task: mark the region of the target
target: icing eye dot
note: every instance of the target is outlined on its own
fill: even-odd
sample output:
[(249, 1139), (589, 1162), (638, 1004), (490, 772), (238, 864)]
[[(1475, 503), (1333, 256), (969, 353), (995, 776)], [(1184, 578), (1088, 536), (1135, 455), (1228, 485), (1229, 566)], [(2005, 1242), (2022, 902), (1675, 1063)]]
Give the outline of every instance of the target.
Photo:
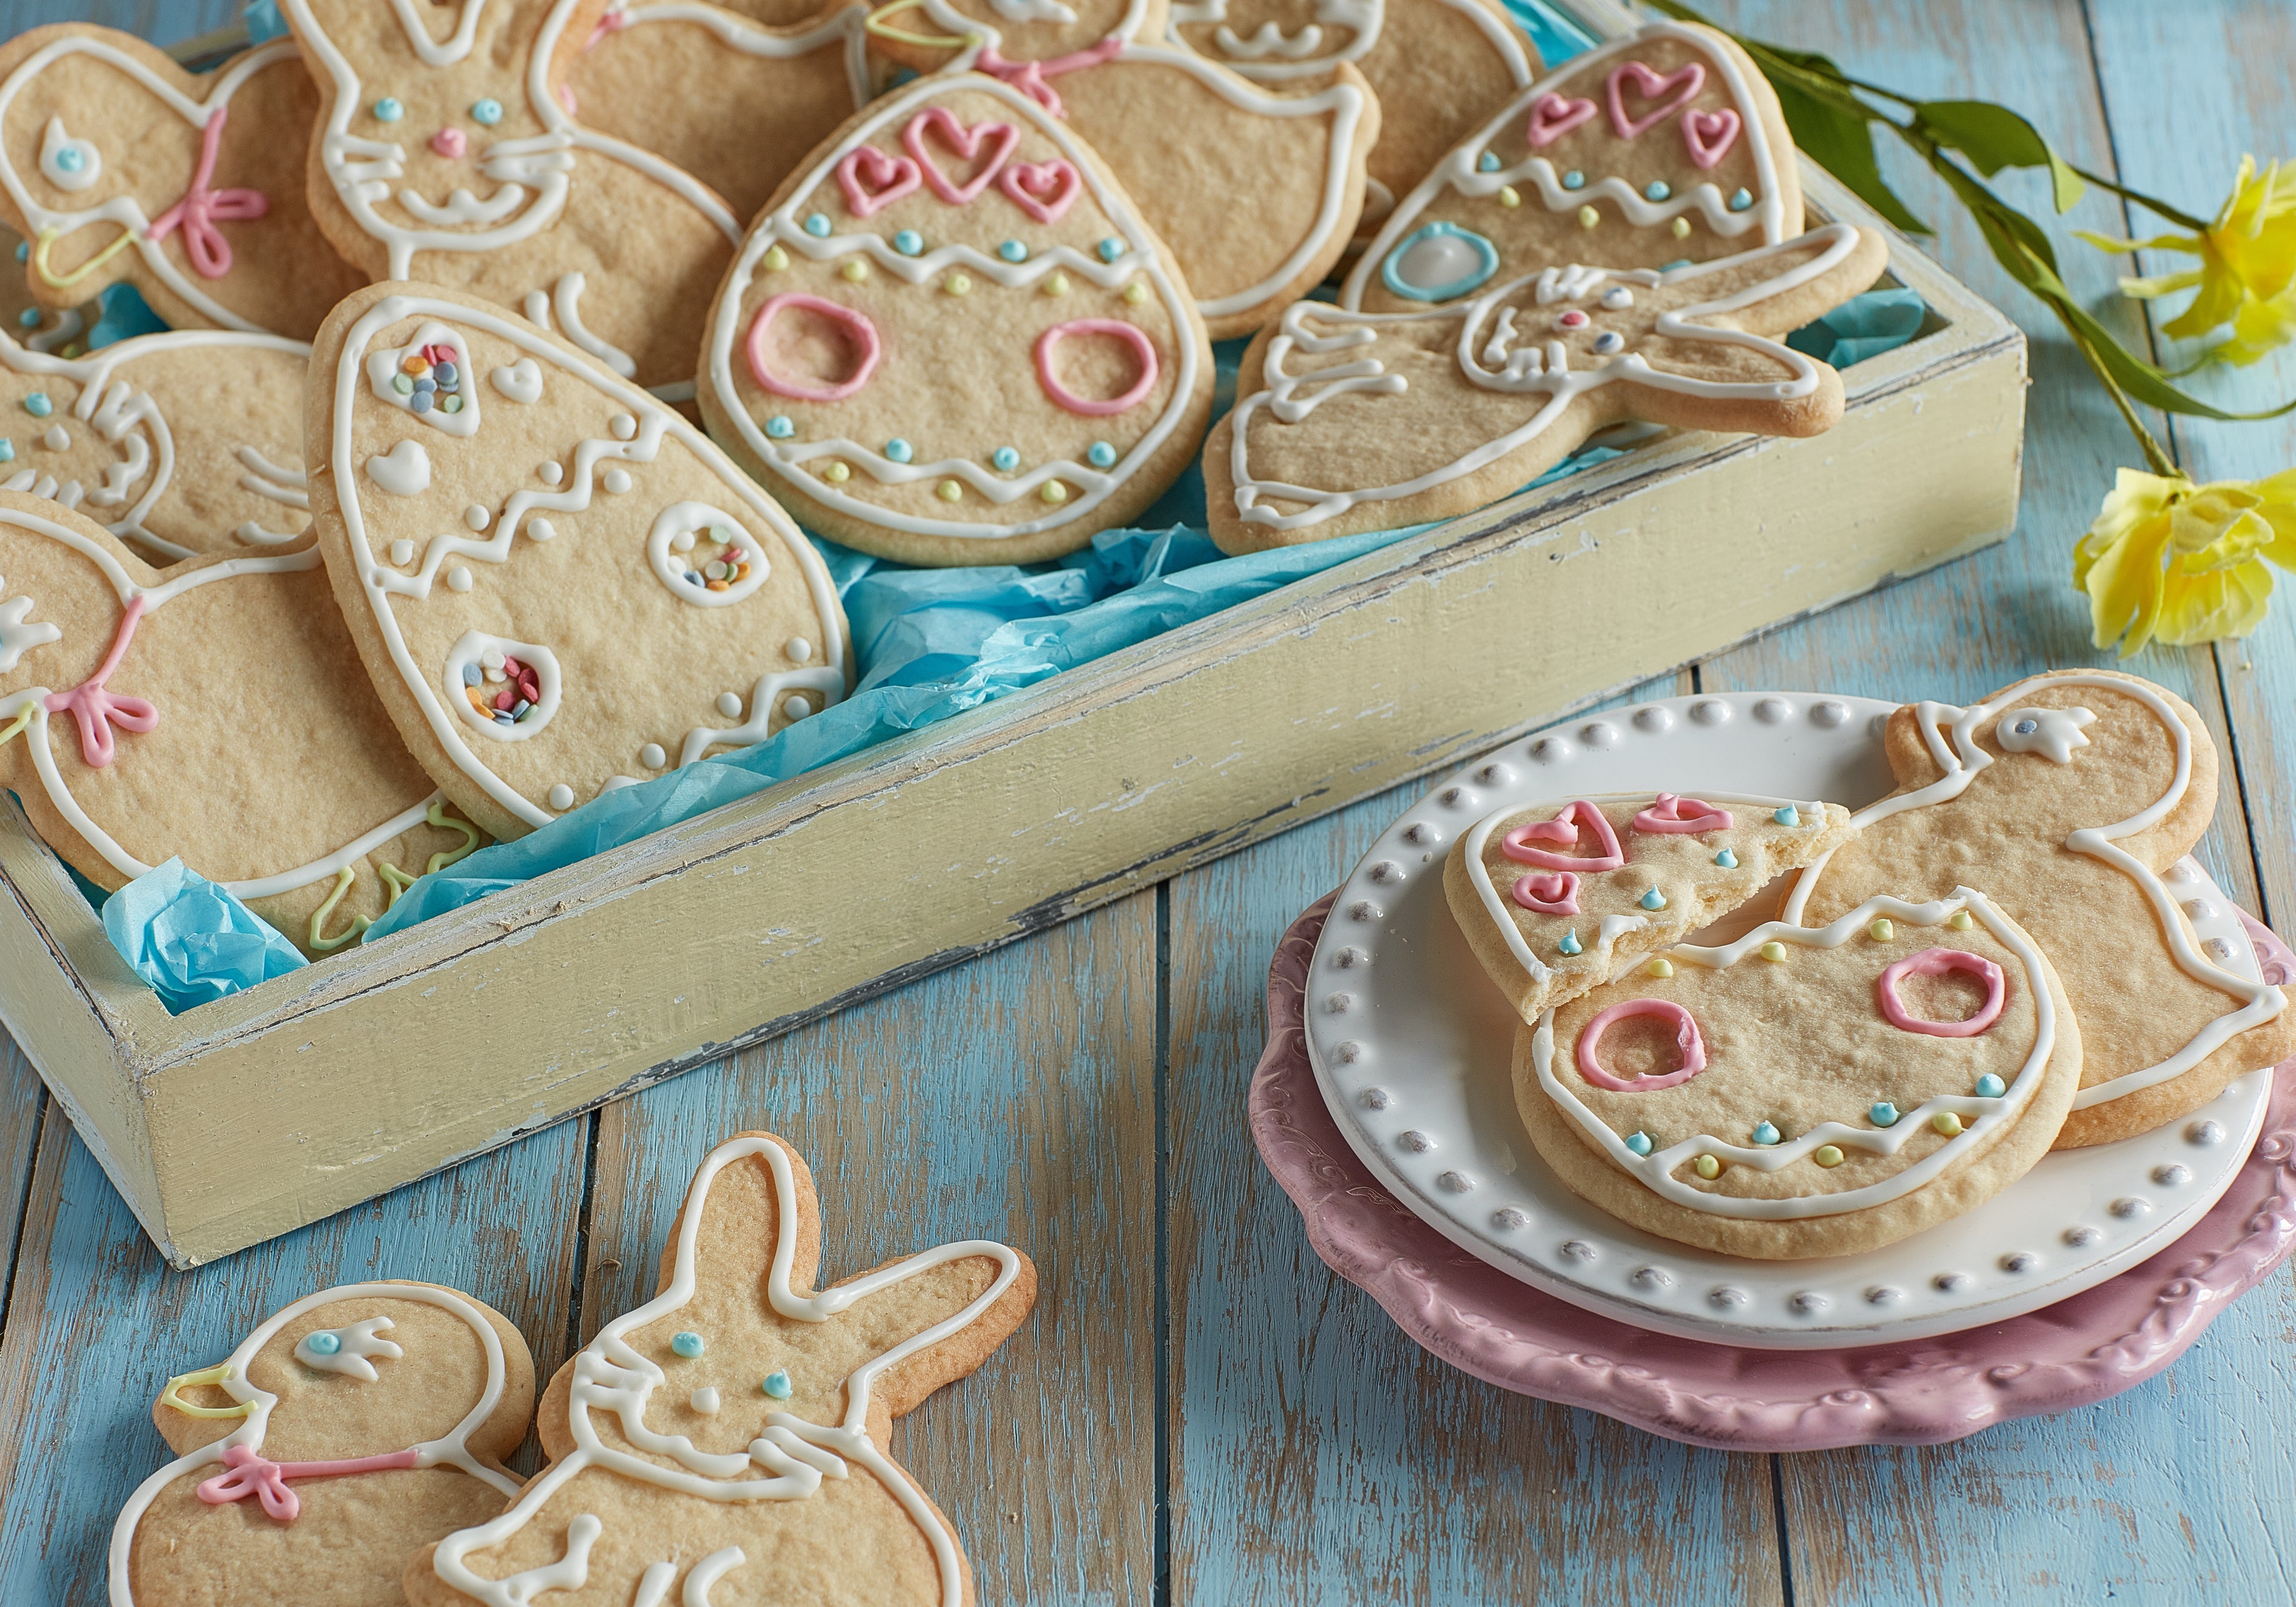
[(896, 234), (892, 241), (896, 250), (906, 256), (914, 257), (919, 255), (923, 250), (924, 242), (922, 234), (914, 230), (904, 229)]
[(1567, 191), (1577, 191), (1583, 187), (1586, 182), (1584, 173), (1574, 169), (1566, 172), (1562, 177), (1562, 185)]
[(1596, 336), (1592, 349), (1598, 354), (1608, 355), (1622, 349), (1624, 343), (1623, 337), (1614, 331), (1605, 331)]
[(1096, 250), (1103, 261), (1112, 264), (1123, 254), (1124, 245), (1121, 240), (1111, 237), (1099, 241)]
[(483, 126), (493, 127), (500, 122), (504, 115), (504, 109), (500, 102), (491, 97), (478, 100), (470, 109), (470, 113), (474, 120)]
[(816, 213), (807, 217), (802, 226), (808, 234), (817, 238), (825, 238), (832, 231), (832, 223), (825, 214)]
[(1638, 1130), (1628, 1137), (1625, 1142), (1629, 1150), (1638, 1156), (1648, 1156), (1652, 1152), (1654, 1143), (1645, 1132)]
[(996, 248), (998, 257), (1008, 263), (1016, 264), (1025, 261), (1029, 254), (1027, 245), (1016, 240), (1006, 240)]
[(309, 1335), (306, 1342), (312, 1352), (323, 1356), (332, 1356), (339, 1353), (341, 1348), (341, 1341), (339, 1335), (332, 1332), (319, 1332)]
[(671, 1340), (671, 1349), (677, 1356), (689, 1359), (698, 1357), (704, 1353), (705, 1343), (701, 1336), (691, 1331), (684, 1331), (676, 1334)]
[(1112, 445), (1104, 441), (1095, 441), (1089, 447), (1086, 455), (1088, 463), (1095, 468), (1107, 469), (1116, 463), (1117, 454)]
[(2038, 721), (2030, 718), (2018, 721), (2013, 727), (2016, 734), (2022, 735), (2030, 735), (2038, 730)]
[(1634, 298), (1631, 291), (1622, 286), (1615, 286), (1603, 292), (1599, 304), (1607, 310), (1623, 310), (1634, 306)]
[(767, 421), (766, 431), (769, 438), (775, 439), (787, 439), (794, 434), (794, 422), (786, 415), (775, 415)]
[(387, 123), (396, 122), (403, 118), (405, 111), (402, 102), (394, 97), (386, 96), (376, 100), (372, 108), (372, 114), (376, 120)]
[(765, 1394), (775, 1399), (788, 1399), (792, 1393), (793, 1388), (790, 1376), (786, 1370), (777, 1370), (762, 1380), (761, 1388)]
[(53, 405), (50, 398), (44, 392), (34, 392), (28, 396), (23, 402), (24, 409), (34, 417), (44, 418), (50, 416), (53, 410)]
[(1003, 472), (1011, 472), (1017, 469), (1021, 459), (1016, 449), (1009, 446), (997, 447), (992, 455), (992, 463), (995, 468)]
[(914, 447), (904, 439), (896, 438), (888, 441), (884, 449), (884, 455), (892, 463), (905, 464), (911, 462), (914, 456)]
[(1663, 180), (1655, 180), (1647, 185), (1644, 193), (1647, 199), (1652, 202), (1665, 201), (1671, 194), (1670, 186)]
[(1731, 195), (1727, 202), (1728, 209), (1734, 212), (1742, 211), (1751, 208), (1753, 203), (1753, 197), (1747, 189), (1741, 187)]

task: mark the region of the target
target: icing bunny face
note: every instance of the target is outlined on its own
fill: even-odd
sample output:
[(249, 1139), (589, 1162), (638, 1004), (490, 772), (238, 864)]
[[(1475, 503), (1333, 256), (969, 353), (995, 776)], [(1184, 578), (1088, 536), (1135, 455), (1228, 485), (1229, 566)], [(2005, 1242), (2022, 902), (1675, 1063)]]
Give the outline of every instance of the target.
[(307, 339), (332, 301), (357, 283), (357, 274), (329, 253), (305, 203), (302, 156), (317, 100), (291, 45), (283, 40), (250, 51), (211, 75), (191, 75), (144, 41), (102, 29), (68, 25), (34, 30), (0, 49), (0, 180), (9, 217), (27, 236), (33, 291), (46, 306), (70, 309), (117, 280), (131, 281), (170, 325), (266, 331)]
[(1835, 224), (1759, 252), (1666, 271), (1558, 266), (1484, 288), (1498, 274), (1499, 258), (1487, 240), (1438, 225), (1398, 262), (1398, 283), (1433, 286), (1459, 305), (1418, 315), (1357, 315), (1313, 303), (1295, 303), (1264, 348), (1263, 389), (1251, 389), (1213, 432), (1205, 452), (1214, 534), (1229, 551), (1407, 524), (1478, 506), (1537, 477), (1603, 425), (1624, 417), (1791, 435), (1818, 434), (1840, 416), (1841, 381), (1833, 370), (1752, 331), (1791, 329), (1870, 284), (1887, 252), (1878, 234)]
[(715, 1579), (733, 1572), (750, 1596), (772, 1600), (801, 1566), (808, 1599), (842, 1603), (959, 1603), (970, 1598), (968, 1573), (954, 1532), (884, 1449), (891, 1422), (939, 1383), (971, 1371), (1017, 1325), (1033, 1297), (1033, 1269), (1017, 1251), (984, 1240), (944, 1245), (820, 1291), (813, 1288), (820, 1220), (804, 1163), (780, 1139), (757, 1133), (723, 1144), (703, 1163), (682, 1213), (660, 1295), (609, 1324), (570, 1364), (563, 1418), (546, 1413), (539, 1431), (553, 1464), (499, 1519), (449, 1537), (407, 1576), (409, 1599), (424, 1604), (471, 1597), (496, 1607), (515, 1607), (550, 1588), (570, 1605), (668, 1601), (684, 1569), (683, 1600), (704, 1601)]
[(704, 417), (812, 527), (863, 549), (950, 562), (1056, 556), (1140, 511), (1185, 466), (1210, 410), (1212, 365), (1202, 327), (1161, 246), (1080, 144), (1023, 94), (986, 78), (932, 78), (880, 102), (758, 221), (720, 296), (707, 354)]
[[(1548, 1013), (1518, 1042), (1517, 1095), (1544, 1156), (1577, 1149), (1558, 1168), (1573, 1189), (1636, 1225), (1689, 1242), (1766, 1257), (1824, 1254), (1881, 1243), (1972, 1207), (2030, 1168), (2057, 1131), (2079, 1077), (2080, 1038), (2038, 947), (1983, 897), (1967, 890), (1925, 906), (1875, 898), (1822, 930), (1771, 922), (1722, 947), (1673, 947), (1656, 962)], [(1798, 1242), (1784, 1225), (1822, 1222), (1825, 1229)]]
[(169, 1380), (152, 1416), (177, 1457), (139, 1486), (116, 1521), (111, 1555), (111, 1600), (123, 1607), (161, 1607), (232, 1597), (252, 1578), (283, 1579), (304, 1569), (365, 1599), (394, 1590), (407, 1552), (496, 1510), (519, 1484), (499, 1464), (520, 1439), (534, 1398), (531, 1358), (510, 1324), (465, 1295), (429, 1285), (385, 1283), (337, 1288), (309, 1297), (268, 1319), (222, 1364)]
[(841, 613), (820, 558), (783, 513), (678, 415), (516, 319), (472, 298), (373, 288), (348, 301), (324, 332), (316, 363), (334, 379), (324, 448), (332, 469), (315, 511), (370, 668), (402, 731), (448, 793), (497, 834), (517, 835), (613, 787), (765, 739), (844, 695), (847, 657)]
[(300, 447), (300, 404), (308, 347), (278, 337), (194, 331), (133, 338), (72, 361), (0, 341), (0, 488), (48, 498), (84, 513), (160, 563), (208, 553), (261, 551), (296, 544), (308, 523)]
[[(310, 954), (339, 948), (422, 872), (467, 851), (478, 833), (439, 813), (430, 783), (401, 748), (378, 737), (381, 712), (363, 676), (342, 673), (354, 656), (310, 543), (261, 556), (186, 561), (159, 575), (100, 528), (53, 503), (0, 491), (0, 783), (17, 790), (41, 835), (84, 875), (113, 889), (173, 857), (235, 893)], [(255, 687), (262, 699), (298, 711), (295, 720), (249, 720), (244, 710)]]
[(1447, 235), (1475, 241), (1490, 263), (1483, 277), (1506, 278), (1559, 261), (1597, 261), (1627, 268), (1709, 260), (1782, 242), (1802, 232), (1801, 205), (1791, 147), (1767, 84), (1734, 46), (1711, 29), (1660, 23), (1573, 62), (1524, 92), (1447, 154), (1398, 205), (1341, 288), (1342, 307), (1391, 313), (1463, 296), (1462, 275), (1429, 271), (1445, 257), (1426, 243)]

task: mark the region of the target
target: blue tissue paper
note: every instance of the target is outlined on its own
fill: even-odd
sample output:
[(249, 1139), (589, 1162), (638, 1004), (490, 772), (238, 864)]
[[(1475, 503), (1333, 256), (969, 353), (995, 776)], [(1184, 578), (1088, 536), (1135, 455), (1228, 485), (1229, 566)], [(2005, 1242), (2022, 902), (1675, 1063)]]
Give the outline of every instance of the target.
[(175, 1013), (220, 998), (305, 965), (309, 962), (283, 937), (255, 915), (234, 895), (172, 858), (111, 895), (103, 903), (101, 919), (114, 947)]

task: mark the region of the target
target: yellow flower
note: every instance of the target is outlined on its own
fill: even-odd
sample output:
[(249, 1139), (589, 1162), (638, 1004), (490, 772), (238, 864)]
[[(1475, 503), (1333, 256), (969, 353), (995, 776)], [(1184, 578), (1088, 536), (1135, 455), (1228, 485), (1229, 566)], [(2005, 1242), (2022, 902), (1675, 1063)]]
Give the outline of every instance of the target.
[(2237, 365), (2251, 364), (2296, 335), (2296, 164), (2273, 163), (2259, 172), (2253, 157), (2243, 157), (2232, 194), (2210, 226), (2200, 234), (2124, 242), (2081, 231), (2080, 238), (2108, 250), (2161, 250), (2199, 258), (2198, 267), (2164, 275), (2123, 278), (2120, 288), (2131, 298), (2150, 299), (2187, 289), (2198, 289), (2193, 304), (2162, 327), (2172, 339), (2192, 339), (2230, 323), (2233, 336), (2209, 354)]
[(2184, 476), (2167, 478), (2123, 468), (2097, 519), (2075, 547), (2074, 585), (2090, 596), (2094, 643), (2102, 649), (2119, 640), (2120, 655), (2128, 658), (2152, 641), (2183, 645), (2249, 635), (2266, 617), (2275, 579), (2266, 561), (2296, 570), (2296, 469), (2259, 481), (2219, 481), (2198, 486)]

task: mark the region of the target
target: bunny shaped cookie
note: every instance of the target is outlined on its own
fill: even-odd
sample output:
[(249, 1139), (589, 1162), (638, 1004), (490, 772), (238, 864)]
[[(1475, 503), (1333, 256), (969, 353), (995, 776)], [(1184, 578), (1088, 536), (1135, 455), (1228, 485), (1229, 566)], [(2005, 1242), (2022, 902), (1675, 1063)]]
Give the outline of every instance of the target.
[(1454, 306), (1408, 314), (1352, 313), (1316, 302), (1295, 303), (1244, 355), (1236, 407), (1209, 435), (1203, 457), (1212, 536), (1231, 554), (1450, 517), (1485, 504), (1537, 478), (1603, 427), (1629, 418), (1672, 425), (1808, 437), (1830, 429), (1845, 404), (1836, 371), (1774, 340), (1869, 287), (1887, 258), (1882, 236), (1852, 225), (1828, 225), (1771, 248), (1669, 269), (1554, 266), (1481, 289), (1498, 269), (1490, 243), (1461, 230), (1433, 234), (1404, 260), (1413, 283), (1447, 276), (1447, 295), (1475, 295)]
[(232, 891), (312, 955), (348, 943), (415, 878), (469, 852), (479, 832), (445, 813), (424, 773), (395, 742), (353, 651), (310, 537), (255, 556), (193, 558), (156, 573), (100, 527), (53, 502), (0, 489), (0, 783), (15, 790), (40, 835), (76, 869), (102, 888), (116, 889), (172, 857)]
[(333, 245), (374, 280), (422, 278), (518, 308), (622, 376), (651, 387), (690, 381), (709, 294), (740, 237), (739, 222), (719, 197), (668, 160), (583, 127), (564, 102), (562, 79), (603, 14), (605, 0), (461, 0), (443, 6), (414, 0), (285, 0), (286, 17), (323, 91), (308, 182), (312, 209)]
[(2062, 1148), (2096, 1144), (2145, 1132), (2212, 1100), (2235, 1076), (2277, 1062), (2296, 1048), (2296, 1020), (2281, 988), (2230, 972), (2231, 950), (2201, 947), (2189, 924), (2201, 891), (2185, 857), (2210, 825), (2217, 797), (2218, 756), (2198, 712), (2167, 689), (2115, 671), (2068, 669), (2021, 680), (1965, 709), (1923, 701), (1896, 711), (1885, 742), (1899, 790), (1858, 813), (1859, 837), (1801, 873), (1782, 911), (1788, 921), (1824, 922), (1883, 885), (1925, 897), (1978, 874), (2046, 951), (2085, 1026), (2088, 1052), (2078, 1099), (2057, 1142)]
[(360, 275), (330, 250), (305, 201), (302, 152), (314, 124), (318, 100), (289, 42), (257, 46), (211, 74), (191, 74), (143, 39), (85, 24), (62, 24), (34, 29), (0, 47), (0, 213), (26, 237), (32, 292), (45, 307), (73, 310), (114, 282), (128, 281), (171, 328), (221, 328), (308, 339), (333, 302), (360, 282)]
[(947, 1243), (817, 1290), (821, 1224), (810, 1175), (792, 1147), (771, 1135), (751, 1132), (718, 1145), (701, 1166), (664, 1254), (660, 1293), (609, 1324), (562, 1369), (545, 1392), (537, 1427), (552, 1463), (499, 1517), (450, 1536), (409, 1562), (404, 1588), (414, 1607), (483, 1601), (491, 1607), (522, 1607), (545, 1595), (553, 1607), (644, 1607), (704, 1603), (722, 1579), (721, 1601), (798, 1601), (856, 1607), (961, 1607), (973, 1599), (970, 1569), (951, 1524), (888, 1451), (891, 1423), (937, 1389), (972, 1373), (1023, 1319), (1034, 1300), (1034, 1267), (1021, 1252), (985, 1240)]
[(396, 1603), (407, 1554), (443, 1535), (499, 1513), (521, 1482), (501, 1464), (522, 1438), (534, 1405), (535, 1374), (526, 1342), (505, 1317), (467, 1294), (424, 1283), (376, 1282), (332, 1288), (302, 1299), (266, 1320), (222, 1364), (170, 1379), (153, 1407), (153, 1421), (177, 1457), (139, 1485), (116, 1520), (109, 1557), (110, 1607), (185, 1607), (217, 1602), (319, 1603), (370, 1607)]
[(1678, 946), (1519, 1029), (1513, 1063), (1518, 1109), (1542, 1158), (1573, 1192), (1637, 1228), (1723, 1253), (1772, 1259), (1833, 1256), (1874, 1249), (1973, 1209), (2027, 1172), (2051, 1148), (2080, 1079), (2084, 1037), (2063, 986), (2036, 941), (1985, 896), (1964, 888), (1926, 904), (1876, 896), (1821, 929), (1771, 922), (1722, 947)]
[(874, 11), (869, 27), (880, 48), (910, 67), (977, 71), (1008, 82), (1071, 127), (1100, 156), (1174, 255), (1214, 340), (1250, 333), (1323, 279), (1346, 248), (1362, 209), (1365, 161), (1380, 134), (1380, 106), (1353, 65), (1334, 63), (1328, 84), (1275, 94), (1191, 52), (1164, 45), (1165, 0), (897, 0)]

